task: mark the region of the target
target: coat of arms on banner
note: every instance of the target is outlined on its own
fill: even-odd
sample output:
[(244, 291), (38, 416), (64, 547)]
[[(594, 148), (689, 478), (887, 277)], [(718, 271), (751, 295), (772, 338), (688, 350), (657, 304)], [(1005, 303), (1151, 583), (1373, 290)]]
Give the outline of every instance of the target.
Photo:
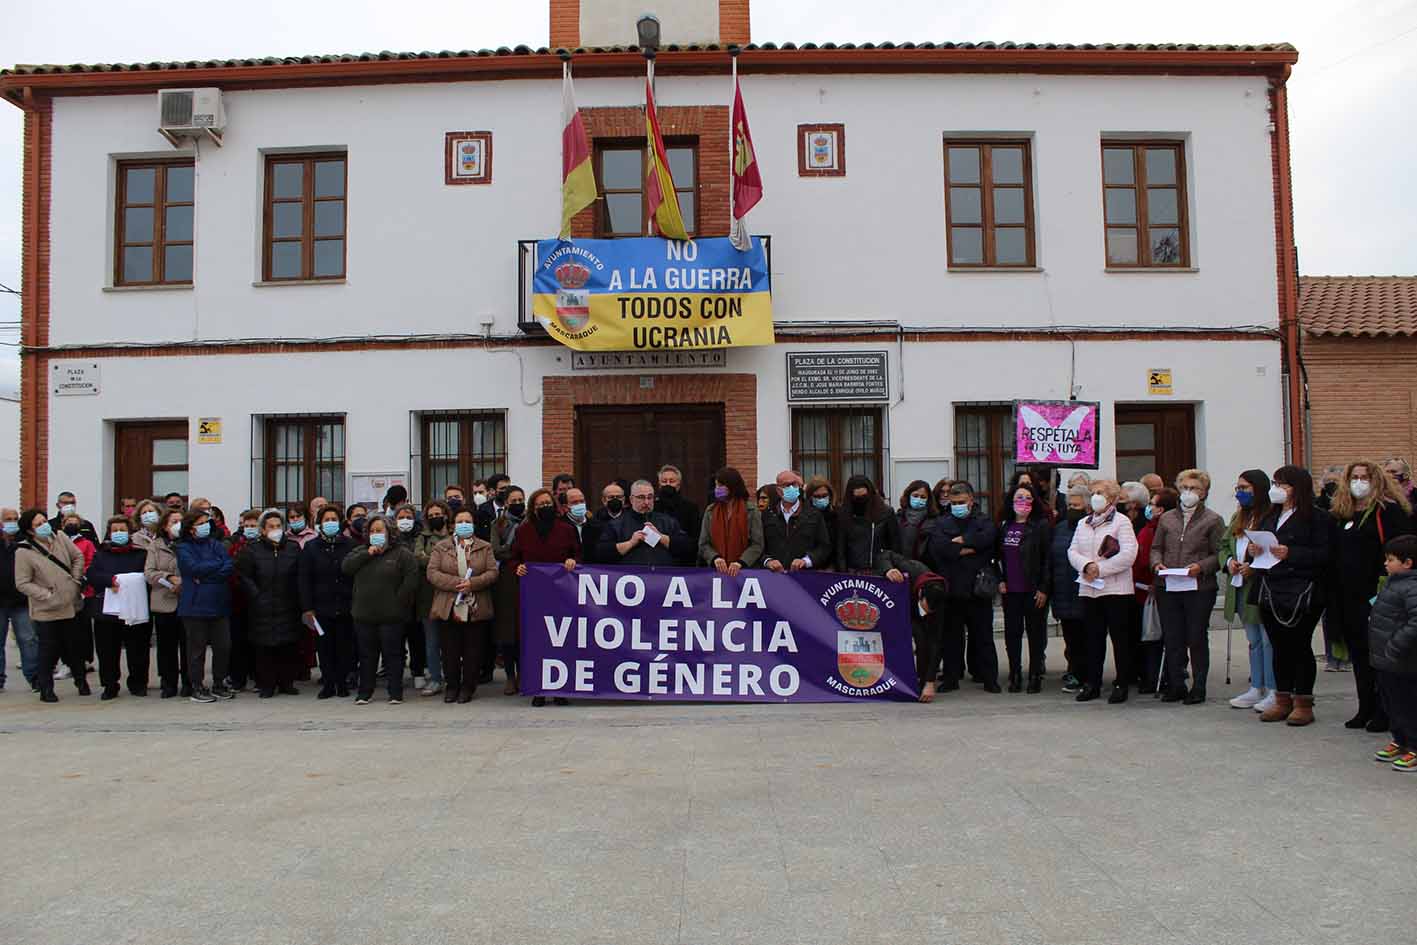
[(835, 614), (844, 629), (837, 631), (837, 666), (844, 683), (862, 689), (872, 686), (882, 678), (886, 665), (882, 634), (874, 629), (880, 621), (881, 610), (878, 606), (854, 594), (836, 606)]
[(567, 331), (574, 333), (580, 331), (588, 323), (590, 316), (589, 300), (591, 295), (585, 287), (591, 275), (589, 268), (579, 262), (572, 260), (562, 264), (555, 269), (555, 276), (558, 286), (555, 313), (558, 320)]

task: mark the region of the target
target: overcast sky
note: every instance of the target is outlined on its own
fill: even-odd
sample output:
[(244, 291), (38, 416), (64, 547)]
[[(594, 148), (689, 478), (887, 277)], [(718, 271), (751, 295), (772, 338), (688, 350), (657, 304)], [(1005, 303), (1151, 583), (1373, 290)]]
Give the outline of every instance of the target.
[[(1417, 191), (1411, 158), (1417, 151), (1417, 0), (1194, 0), (1180, 5), (1098, 0), (903, 0), (867, 4), (857, 0), (757, 0), (752, 7), (752, 32), (755, 42), (975, 41), (1293, 43), (1301, 54), (1290, 85), (1296, 226), (1302, 272), (1309, 274), (1417, 274)], [(8, 9), (0, 36), (0, 64), (145, 61), (371, 51), (456, 49), (547, 44), (547, 3), (521, 0), (486, 0), (465, 4), (419, 0), (249, 0), (239, 5), (191, 0), (180, 7), (153, 0), (73, 0), (49, 4), (23, 0)], [(18, 289), (20, 265), (21, 112), (0, 102), (0, 283)], [(0, 294), (0, 324), (18, 320), (18, 297)], [(0, 383), (18, 373), (12, 347), (0, 349)], [(17, 341), (17, 332), (0, 328), (0, 341)]]

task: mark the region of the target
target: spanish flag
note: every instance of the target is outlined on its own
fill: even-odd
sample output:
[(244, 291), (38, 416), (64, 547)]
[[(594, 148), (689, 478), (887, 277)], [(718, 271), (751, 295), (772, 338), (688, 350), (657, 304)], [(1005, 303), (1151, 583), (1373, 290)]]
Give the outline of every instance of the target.
[(660, 235), (671, 239), (684, 240), (689, 239), (682, 216), (658, 121), (654, 102), (651, 76), (646, 77), (646, 114), (648, 167), (645, 191), (649, 211), (656, 221)]
[(563, 117), (562, 150), (563, 177), (562, 190), (562, 219), (559, 237), (563, 240), (570, 238), (572, 220), (577, 213), (596, 202), (597, 193), (589, 142), (584, 123), (575, 104), (569, 62), (563, 65)]

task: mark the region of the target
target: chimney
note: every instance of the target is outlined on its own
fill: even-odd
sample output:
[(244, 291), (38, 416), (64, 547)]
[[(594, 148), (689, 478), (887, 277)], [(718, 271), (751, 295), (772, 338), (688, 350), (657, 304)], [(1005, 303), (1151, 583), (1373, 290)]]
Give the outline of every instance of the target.
[(662, 45), (693, 44), (747, 45), (750, 41), (749, 0), (550, 0), (550, 48), (573, 48), (598, 46), (634, 46), (637, 42), (635, 23), (643, 13), (654, 13), (661, 21)]

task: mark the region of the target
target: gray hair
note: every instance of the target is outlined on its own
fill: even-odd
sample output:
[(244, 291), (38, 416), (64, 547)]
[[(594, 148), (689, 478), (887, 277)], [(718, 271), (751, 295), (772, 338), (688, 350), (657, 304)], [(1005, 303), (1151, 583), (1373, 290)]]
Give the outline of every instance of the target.
[[(1070, 475), (1067, 481), (1070, 487), (1080, 479), (1085, 488), (1091, 481), (1091, 475), (1084, 471), (1077, 471)], [(1086, 494), (1086, 488), (1084, 494)]]
[(666, 472), (671, 472), (678, 476), (679, 476), (682, 481), (683, 475), (679, 468), (671, 464), (665, 464), (658, 469), (658, 474), (662, 474)]
[(1128, 481), (1121, 485), (1122, 494), (1127, 502), (1146, 506), (1150, 501), (1151, 493), (1147, 487), (1138, 481)]
[(1077, 496), (1087, 499), (1090, 494), (1090, 490), (1087, 484), (1077, 483), (1068, 487), (1067, 492), (1068, 497)]
[[(649, 480), (641, 478), (641, 479), (636, 480), (631, 484), (630, 491), (632, 494), (636, 487), (642, 486), (648, 486), (653, 493), (655, 486)], [(665, 467), (669, 469), (673, 469), (673, 467)]]

